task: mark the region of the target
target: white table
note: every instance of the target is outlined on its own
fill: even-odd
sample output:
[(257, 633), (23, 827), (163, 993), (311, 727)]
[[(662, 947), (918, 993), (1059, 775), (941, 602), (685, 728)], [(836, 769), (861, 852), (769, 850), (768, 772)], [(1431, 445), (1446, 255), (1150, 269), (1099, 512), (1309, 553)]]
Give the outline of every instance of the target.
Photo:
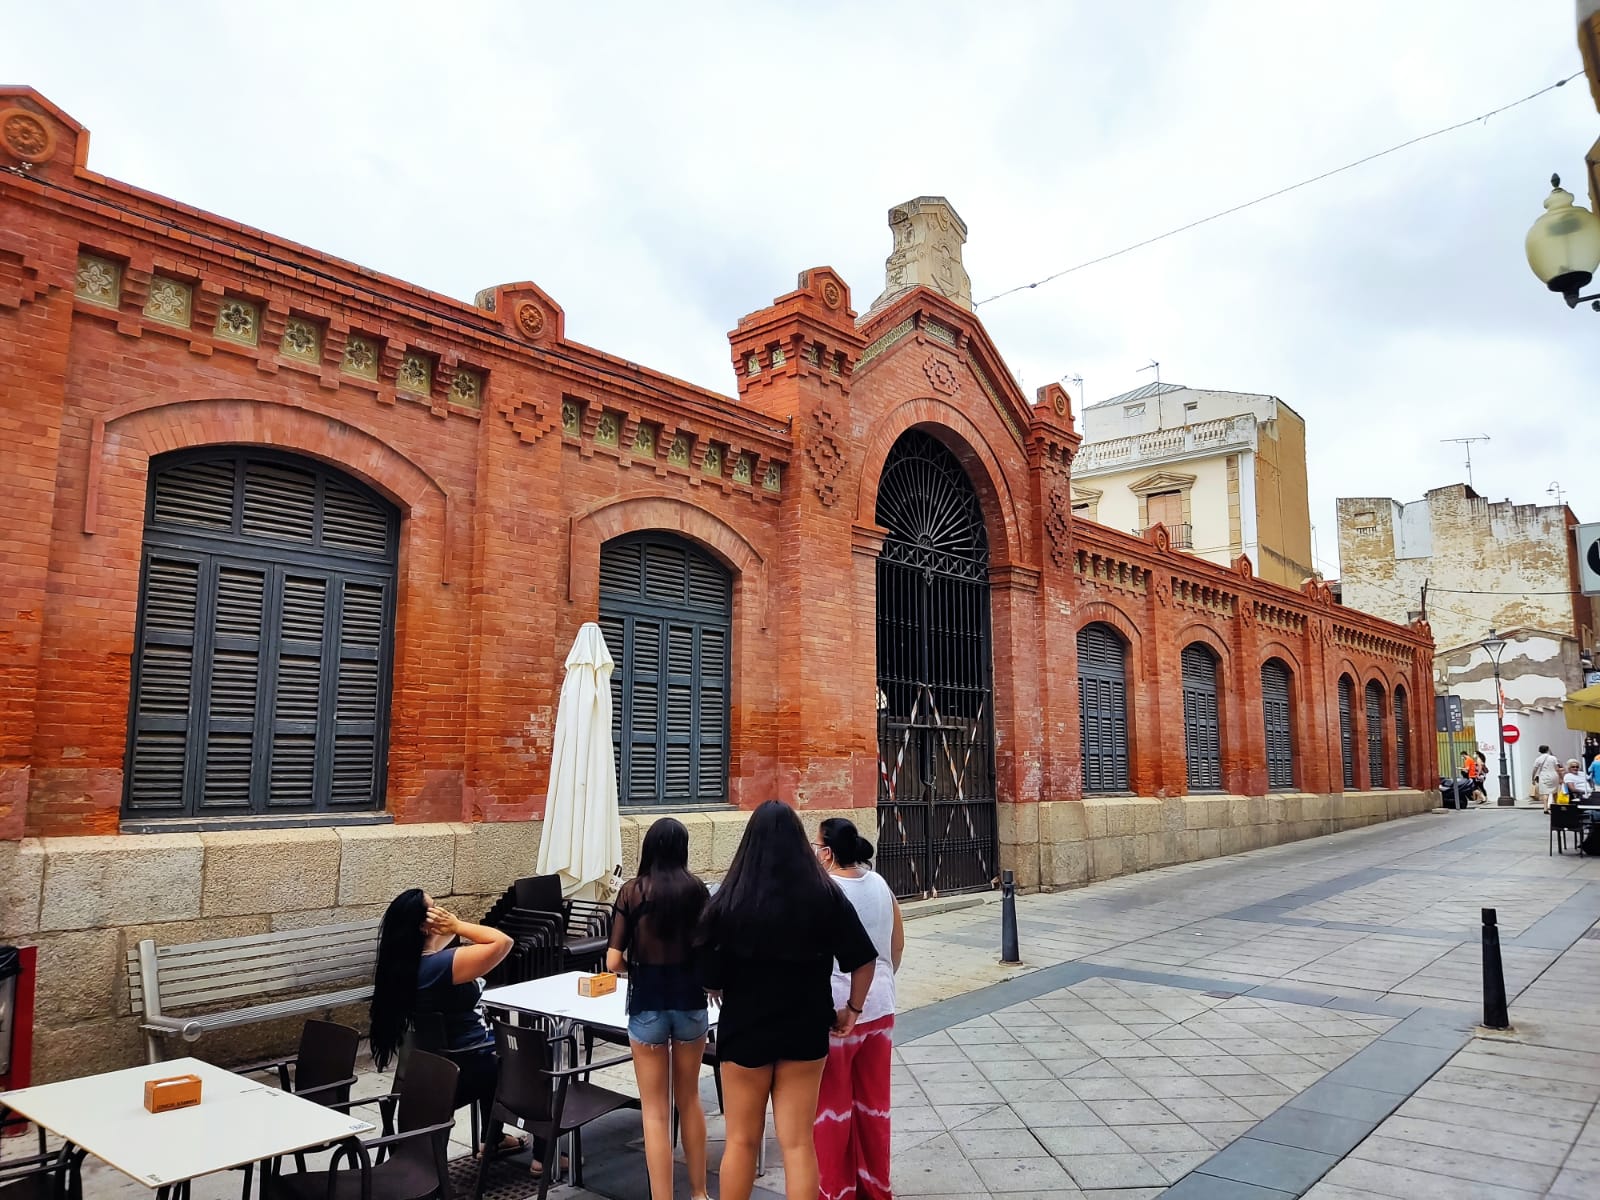
[[(569, 1024), (624, 1035), (627, 1030), (627, 978), (619, 977), (616, 991), (601, 997), (583, 997), (578, 992), (578, 981), (588, 972), (571, 972), (485, 990), (481, 998), (485, 1008), (526, 1015), (553, 1017)], [(758, 1158), (758, 1174), (765, 1174), (765, 1137)], [(715, 1007), (711, 1011), (711, 1026), (715, 1025)]]
[[(373, 1131), (372, 1124), (191, 1057), (1, 1093), (0, 1102), (63, 1139), (78, 1152), (71, 1157), (75, 1170), (84, 1153), (92, 1154), (157, 1193), (160, 1200), (188, 1196), (188, 1183), (196, 1177), (342, 1141)], [(144, 1081), (186, 1074), (198, 1075), (203, 1083), (200, 1105), (153, 1114), (143, 1108)]]

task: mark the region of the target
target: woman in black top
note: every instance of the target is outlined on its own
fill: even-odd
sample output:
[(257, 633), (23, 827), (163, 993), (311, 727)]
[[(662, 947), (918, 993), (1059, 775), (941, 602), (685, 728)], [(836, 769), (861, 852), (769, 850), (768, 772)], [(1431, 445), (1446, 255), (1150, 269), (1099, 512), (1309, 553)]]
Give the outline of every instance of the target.
[[(877, 952), (854, 909), (817, 860), (798, 814), (780, 801), (769, 801), (753, 812), (729, 870), (702, 921), (700, 939), (702, 981), (719, 998), (718, 1052), (723, 1068), (726, 1147), (720, 1170), (721, 1200), (749, 1200), (769, 1097), (782, 1152), (789, 1198), (814, 1198), (819, 1190), (813, 1127), (829, 1035), (847, 1036), (860, 1013), (871, 984)], [(851, 977), (846, 1007), (834, 1010), (830, 983), (834, 960)]]
[(706, 998), (693, 966), (693, 936), (709, 897), (705, 885), (688, 872), (688, 831), (680, 821), (664, 817), (653, 824), (643, 840), (638, 874), (624, 885), (615, 905), (607, 957), (607, 969), (628, 975), (629, 1036), (642, 1107), (646, 1157), (652, 1200), (673, 1200), (669, 1096), (676, 1099), (692, 1196), (699, 1200), (707, 1196), (706, 1124), (699, 1094), (699, 1078), (708, 1027)]
[[(484, 977), (508, 955), (513, 942), (500, 930), (465, 922), (435, 904), (424, 891), (412, 887), (391, 901), (381, 924), (370, 1013), (369, 1038), (375, 1067), (387, 1071), (409, 1032), (420, 1023), (425, 1025), (423, 1047), (446, 1052), (459, 1069), (456, 1105), (477, 1104), (485, 1123), (498, 1076), (493, 1037), (479, 1007)], [(498, 1149), (518, 1150), (526, 1143), (512, 1135)], [(534, 1173), (540, 1173), (540, 1146), (535, 1146)]]

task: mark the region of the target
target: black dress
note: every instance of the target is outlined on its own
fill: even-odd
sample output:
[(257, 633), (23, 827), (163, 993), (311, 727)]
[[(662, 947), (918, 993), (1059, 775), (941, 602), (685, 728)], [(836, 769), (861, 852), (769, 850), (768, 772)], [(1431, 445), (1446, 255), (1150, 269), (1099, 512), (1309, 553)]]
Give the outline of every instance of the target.
[(609, 947), (624, 954), (629, 980), (627, 1011), (629, 1015), (658, 1011), (700, 1012), (706, 1009), (706, 997), (695, 970), (693, 943), (696, 924), (708, 898), (707, 888), (695, 879), (697, 890), (693, 914), (686, 914), (682, 927), (666, 935), (659, 927), (655, 903), (649, 895), (649, 883), (637, 876), (624, 884), (614, 907)]
[(827, 1057), (829, 1032), (835, 1017), (830, 986), (834, 960), (846, 974), (874, 961), (878, 953), (853, 907), (837, 886), (832, 886), (828, 905), (790, 928), (753, 932), (738, 941), (719, 938), (714, 930), (700, 957), (702, 981), (707, 989), (723, 993), (717, 1032), (717, 1053), (721, 1060), (754, 1069), (785, 1061), (813, 1061)]

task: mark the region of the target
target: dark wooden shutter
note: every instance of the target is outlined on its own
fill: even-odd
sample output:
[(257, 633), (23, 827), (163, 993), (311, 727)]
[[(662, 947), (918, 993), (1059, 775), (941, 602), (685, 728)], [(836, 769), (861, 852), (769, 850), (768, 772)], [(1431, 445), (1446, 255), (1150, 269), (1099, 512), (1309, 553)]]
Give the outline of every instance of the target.
[(325, 466), (267, 452), (224, 450), (168, 456), (153, 463), (147, 522), (125, 802), (130, 815), (243, 815), (376, 808), (382, 801), (398, 518), (388, 504)]
[(1222, 787), (1217, 666), (1216, 656), (1204, 645), (1196, 643), (1185, 648), (1181, 657), (1181, 665), (1188, 791), (1217, 791)]
[(1271, 659), (1262, 665), (1261, 674), (1269, 789), (1273, 791), (1291, 791), (1295, 785), (1291, 709), (1290, 671), (1279, 659)]
[(1383, 788), (1388, 786), (1385, 769), (1383, 752), (1384, 720), (1383, 706), (1384, 690), (1377, 681), (1371, 681), (1365, 688), (1366, 737), (1370, 787)]
[(1129, 767), (1126, 680), (1126, 647), (1118, 635), (1106, 625), (1092, 624), (1079, 631), (1077, 639), (1080, 698), (1080, 731), (1085, 792), (1129, 791)]
[(1409, 715), (1407, 701), (1407, 694), (1404, 688), (1396, 688), (1394, 695), (1394, 708), (1396, 739), (1397, 787), (1406, 788), (1411, 786), (1409, 763)]
[(1353, 724), (1353, 682), (1348, 675), (1339, 677), (1338, 689), (1339, 723), (1343, 790), (1352, 791), (1356, 789), (1355, 758)]
[(731, 579), (725, 568), (688, 543), (665, 535), (635, 535), (602, 546), (600, 569), (600, 625), (618, 665), (613, 677), (613, 734), (623, 803), (700, 804), (727, 799), (727, 743), (731, 629)]

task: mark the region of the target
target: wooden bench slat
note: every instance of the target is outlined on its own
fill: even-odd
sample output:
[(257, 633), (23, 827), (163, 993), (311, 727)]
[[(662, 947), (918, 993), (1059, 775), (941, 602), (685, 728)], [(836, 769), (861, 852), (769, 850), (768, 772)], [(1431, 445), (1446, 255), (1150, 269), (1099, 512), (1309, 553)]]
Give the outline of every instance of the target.
[(194, 982), (184, 987), (170, 988), (163, 985), (160, 995), (161, 1007), (192, 1006), (226, 995), (272, 994), (301, 989), (328, 981), (370, 981), (374, 973), (374, 963), (369, 959), (365, 964), (343, 964), (339, 966), (266, 976), (220, 976)]
[(362, 973), (354, 973), (345, 970), (307, 973), (296, 977), (284, 977), (273, 983), (264, 985), (257, 981), (247, 981), (230, 984), (220, 983), (215, 986), (179, 994), (163, 991), (161, 997), (162, 1009), (193, 1006), (217, 1001), (253, 996), (270, 995), (277, 992), (292, 991), (330, 983), (347, 983), (357, 978), (366, 979), (370, 985), (371, 969)]
[(276, 951), (229, 958), (208, 957), (202, 961), (168, 960), (157, 965), (160, 979), (177, 981), (203, 977), (208, 974), (242, 970), (270, 972), (279, 969), (290, 969), (297, 965), (333, 963), (354, 957), (375, 955), (376, 939), (366, 939), (359, 942), (333, 945), (310, 951), (299, 948), (288, 948)]

